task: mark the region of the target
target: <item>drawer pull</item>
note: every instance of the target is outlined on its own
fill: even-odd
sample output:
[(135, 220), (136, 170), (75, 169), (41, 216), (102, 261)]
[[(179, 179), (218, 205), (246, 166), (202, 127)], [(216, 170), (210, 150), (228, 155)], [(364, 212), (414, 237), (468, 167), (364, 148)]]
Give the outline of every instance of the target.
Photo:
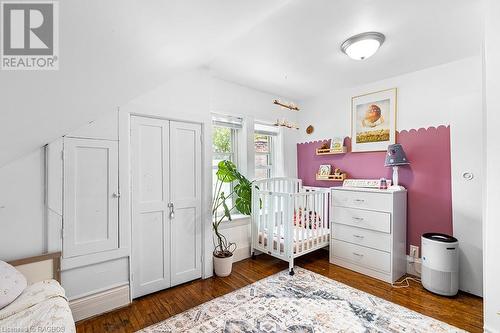
[(353, 252), (353, 256), (354, 255), (361, 258), (361, 257), (365, 256), (362, 254), (358, 254), (360, 253)]
[(363, 239), (364, 237), (365, 236), (359, 235), (354, 234), (353, 237), (360, 239)]
[(363, 221), (364, 219), (365, 218), (357, 217), (352, 217), (353, 220), (358, 221)]
[(355, 202), (359, 203), (363, 203), (366, 201), (363, 199), (354, 199)]

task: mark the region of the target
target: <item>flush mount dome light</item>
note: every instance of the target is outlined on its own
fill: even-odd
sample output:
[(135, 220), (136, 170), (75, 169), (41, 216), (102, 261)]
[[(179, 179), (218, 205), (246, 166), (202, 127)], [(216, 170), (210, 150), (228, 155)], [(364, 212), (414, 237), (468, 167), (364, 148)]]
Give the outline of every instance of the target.
[(351, 58), (357, 60), (363, 60), (368, 58), (375, 54), (385, 40), (385, 36), (381, 33), (377, 32), (366, 32), (351, 37), (344, 41), (341, 45), (341, 50), (347, 55)]

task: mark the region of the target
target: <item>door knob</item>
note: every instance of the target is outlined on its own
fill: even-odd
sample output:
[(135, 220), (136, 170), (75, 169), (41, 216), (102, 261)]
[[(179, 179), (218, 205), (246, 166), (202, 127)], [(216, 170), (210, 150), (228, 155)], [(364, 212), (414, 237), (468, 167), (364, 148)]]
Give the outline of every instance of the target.
[(115, 192), (115, 193), (112, 194), (113, 198), (120, 198), (120, 194)]

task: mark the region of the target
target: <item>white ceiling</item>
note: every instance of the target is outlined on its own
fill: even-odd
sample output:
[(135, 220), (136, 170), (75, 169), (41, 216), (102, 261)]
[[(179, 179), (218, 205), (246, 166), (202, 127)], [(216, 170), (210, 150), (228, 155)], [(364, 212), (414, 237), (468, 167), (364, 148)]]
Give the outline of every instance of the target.
[[(270, 91), (278, 91), (286, 96), (298, 98), (307, 98), (328, 90), (370, 82), (480, 54), (482, 39), (482, 1), (468, 0), (355, 0), (312, 0), (297, 0), (291, 2), (232, 44), (211, 63), (213, 69), (225, 78)], [(364, 61), (351, 60), (340, 51), (340, 45), (346, 38), (367, 31), (378, 31), (386, 35), (386, 41), (377, 54)]]
[[(217, 76), (262, 90), (290, 97), (297, 100), (310, 97), (328, 89), (368, 82), (478, 54), (482, 37), (480, 7), (481, 1), (467, 0), (359, 0), (355, 1), (341, 0), (158, 0), (154, 1), (126, 0), (60, 0), (60, 71), (0, 72), (0, 166), (52, 140), (151, 89), (181, 70), (201, 66), (209, 66)], [(339, 44), (348, 36), (373, 29), (387, 35), (386, 43), (375, 56), (362, 63), (350, 60), (339, 51)]]

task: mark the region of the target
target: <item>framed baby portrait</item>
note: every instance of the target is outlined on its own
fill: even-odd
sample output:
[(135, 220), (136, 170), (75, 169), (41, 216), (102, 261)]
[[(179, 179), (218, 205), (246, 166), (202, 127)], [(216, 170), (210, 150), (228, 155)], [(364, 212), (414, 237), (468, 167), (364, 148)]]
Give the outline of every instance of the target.
[(352, 97), (351, 124), (352, 152), (385, 151), (389, 145), (396, 143), (396, 124), (397, 102), (397, 89), (395, 88), (373, 93)]

